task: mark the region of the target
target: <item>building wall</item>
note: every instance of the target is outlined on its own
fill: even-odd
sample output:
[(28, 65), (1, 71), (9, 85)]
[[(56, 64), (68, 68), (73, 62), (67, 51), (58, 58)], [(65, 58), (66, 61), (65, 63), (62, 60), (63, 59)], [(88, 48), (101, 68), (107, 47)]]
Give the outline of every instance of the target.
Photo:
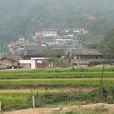
[(74, 55), (74, 60), (84, 60), (93, 59), (97, 59), (102, 58), (98, 55)]
[(72, 62), (72, 64), (81, 65), (87, 65), (93, 62), (95, 63), (99, 63), (100, 64), (102, 60), (102, 59), (101, 55), (73, 55)]
[(56, 37), (57, 36), (57, 32), (55, 31), (42, 31), (41, 34), (42, 36), (47, 37)]
[(36, 66), (36, 68), (46, 68), (48, 65), (45, 63), (37, 63)]
[(31, 69), (31, 60), (19, 60), (20, 66), (24, 69)]
[(48, 60), (36, 59), (31, 59), (31, 69), (44, 68), (45, 68), (49, 66), (48, 63), (45, 62)]
[(36, 61), (35, 60), (31, 60), (31, 69), (35, 69), (36, 67)]
[(31, 64), (21, 64), (20, 67), (21, 65), (22, 69), (31, 69)]

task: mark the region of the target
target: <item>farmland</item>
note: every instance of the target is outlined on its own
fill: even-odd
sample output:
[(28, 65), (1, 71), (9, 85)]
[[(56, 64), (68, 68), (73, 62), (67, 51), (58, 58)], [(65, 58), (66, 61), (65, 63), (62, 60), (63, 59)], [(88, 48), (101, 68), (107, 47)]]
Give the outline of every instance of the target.
[(101, 102), (113, 103), (114, 101), (114, 95), (112, 94), (114, 90), (114, 67), (105, 67), (104, 71), (103, 86), (103, 91), (108, 94), (108, 93), (112, 95), (111, 96), (105, 95), (105, 97), (101, 98), (100, 99), (98, 94), (102, 71), (102, 67), (83, 67), (81, 68), (59, 68), (47, 69), (27, 70), (8, 70), (0, 71), (0, 100), (2, 103), (2, 109), (3, 111), (20, 109), (33, 107), (32, 106), (32, 97), (34, 94), (35, 98), (35, 103), (36, 107), (44, 107), (48, 105), (55, 105), (63, 103), (77, 102), (81, 104)]

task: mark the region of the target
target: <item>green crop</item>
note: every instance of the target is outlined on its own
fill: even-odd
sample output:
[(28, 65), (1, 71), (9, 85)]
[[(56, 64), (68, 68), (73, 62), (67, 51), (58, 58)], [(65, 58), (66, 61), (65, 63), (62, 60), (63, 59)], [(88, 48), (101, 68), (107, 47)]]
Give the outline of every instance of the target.
[[(100, 78), (79, 78), (65, 79), (61, 78), (63, 79), (58, 78), (60, 79), (11, 79), (7, 80), (9, 79), (0, 80), (0, 88), (30, 88), (45, 87), (94, 87), (98, 86), (100, 82)], [(112, 84), (113, 86), (114, 82), (114, 78), (105, 78), (103, 81), (107, 86)]]
[[(27, 72), (29, 73), (22, 72), (18, 73), (13, 72), (9, 73), (1, 73), (0, 75), (0, 79), (33, 79), (31, 78), (38, 79), (42, 79), (57, 78), (100, 78), (102, 73), (100, 72), (61, 72), (57, 73), (53, 72), (49, 73), (45, 73), (41, 72), (37, 73), (31, 73)], [(104, 72), (104, 77), (107, 78), (113, 78), (114, 76), (114, 72)]]

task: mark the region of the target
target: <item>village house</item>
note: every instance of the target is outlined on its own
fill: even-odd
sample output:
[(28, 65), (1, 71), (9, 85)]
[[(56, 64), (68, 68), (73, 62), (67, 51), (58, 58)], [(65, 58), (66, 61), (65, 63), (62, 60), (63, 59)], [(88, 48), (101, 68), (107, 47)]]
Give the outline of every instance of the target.
[(53, 65), (50, 58), (42, 57), (38, 57), (34, 58), (31, 58), (31, 69), (42, 68), (53, 67)]
[(44, 68), (53, 67), (53, 63), (52, 63), (50, 58), (42, 57), (33, 57), (35, 58), (31, 58), (30, 60), (19, 60), (20, 65), (22, 69), (31, 69)]
[(104, 61), (102, 55), (98, 50), (94, 49), (86, 49), (82, 48), (84, 49), (70, 48), (51, 48), (51, 47), (47, 49), (40, 49), (40, 48), (33, 50), (31, 47), (31, 50), (24, 50), (22, 54), (21, 52), (21, 57), (26, 60), (30, 60), (31, 58), (38, 57), (52, 57), (59, 58), (66, 57), (64, 58), (70, 57), (71, 61), (70, 65), (71, 64), (78, 65), (93, 65), (91, 64), (95, 65), (100, 64)]
[(94, 49), (72, 49), (71, 53), (71, 57), (72, 59), (71, 63), (78, 66), (79, 65), (95, 65), (100, 64), (104, 61), (102, 55), (98, 50)]
[(8, 54), (10, 55), (4, 55), (0, 57), (0, 69), (8, 69), (15, 68), (19, 68), (19, 61), (18, 63), (19, 57), (12, 55)]

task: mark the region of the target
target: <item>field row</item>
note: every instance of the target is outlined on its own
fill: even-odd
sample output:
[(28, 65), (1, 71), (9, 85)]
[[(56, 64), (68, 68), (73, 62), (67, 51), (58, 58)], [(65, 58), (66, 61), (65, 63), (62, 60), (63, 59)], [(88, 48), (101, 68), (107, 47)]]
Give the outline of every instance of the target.
[[(34, 94), (35, 100), (35, 106), (38, 107), (44, 107), (48, 105), (55, 106), (53, 105), (65, 104), (65, 105), (70, 102), (72, 103), (73, 102), (76, 106), (76, 102), (78, 105), (81, 104), (95, 103), (100, 102), (114, 103), (114, 99), (113, 96), (108, 97), (100, 98), (98, 93), (98, 89), (81, 89), (81, 88), (77, 90), (78, 89), (72, 88), (68, 88), (64, 90), (63, 89), (59, 90), (60, 89), (51, 89), (47, 91), (48, 90), (39, 91), (35, 90), (34, 92), (29, 92), (32, 90), (25, 90), (27, 89), (19, 90), (0, 90), (0, 100), (2, 103), (2, 111), (11, 110), (21, 109), (28, 108), (32, 108), (32, 97)], [(112, 92), (109, 90), (111, 89), (106, 87), (109, 92)]]
[(38, 93), (40, 94), (47, 93), (52, 93), (67, 92), (75, 92), (81, 90), (88, 91), (89, 90), (93, 90), (96, 88), (88, 88), (90, 87), (86, 88), (72, 88), (66, 87), (68, 88), (53, 88), (47, 89), (43, 88), (29, 89), (12, 89), (8, 90), (10, 89), (0, 90), (0, 95), (28, 95), (32, 94), (30, 95)]
[[(11, 73), (13, 72), (9, 73), (0, 74), (0, 79), (33, 79), (31, 78), (38, 79), (42, 79), (57, 78), (100, 78), (102, 74), (102, 72), (66, 72), (52, 73), (53, 72), (49, 73), (40, 73), (42, 72), (36, 73), (28, 73), (30, 72), (26, 73), (22, 72), (23, 73)], [(104, 72), (104, 77), (107, 78), (114, 78), (114, 72)]]
[[(18, 73), (16, 74), (21, 73), (35, 73), (44, 72), (42, 73), (46, 72), (44, 73), (53, 72), (101, 72), (102, 70), (102, 66), (98, 67), (76, 67), (62, 68), (50, 68), (42, 69), (28, 70), (0, 70), (0, 74), (2, 74), (7, 73), (5, 74), (10, 73), (14, 74), (12, 73)], [(108, 72), (114, 72), (114, 66), (105, 66), (104, 70)]]
[[(35, 105), (36, 107), (40, 107), (44, 106), (43, 107), (47, 105), (52, 105), (57, 103), (68, 102), (75, 101), (79, 101), (83, 99), (83, 101), (86, 100), (84, 101), (88, 100), (88, 96), (90, 92), (93, 92), (90, 90), (87, 91), (83, 90), (77, 92), (73, 91), (72, 92), (70, 91), (63, 92), (65, 91), (59, 91), (59, 90), (54, 92), (54, 91), (51, 90), (47, 92), (37, 92), (39, 93), (35, 92), (34, 94), (35, 100)], [(5, 96), (5, 94), (0, 94), (0, 100), (2, 103), (2, 110), (3, 110), (7, 111), (5, 110), (17, 109), (32, 108), (32, 94), (27, 92), (27, 94), (22, 94), (18, 95), (14, 92), (12, 96), (12, 94), (8, 94), (8, 92)]]
[[(51, 88), (50, 87), (52, 88), (57, 87), (55, 88), (60, 87), (95, 87), (99, 86), (100, 82), (100, 78), (78, 78), (66, 79), (60, 78), (62, 79), (58, 78), (60, 79), (8, 79), (0, 80), (0, 89), (4, 89), (9, 88), (9, 89), (13, 88), (11, 89), (20, 88), (33, 88), (44, 87), (49, 88), (47, 87)], [(114, 82), (114, 78), (104, 78), (103, 81), (104, 85), (112, 85), (113, 87)]]

